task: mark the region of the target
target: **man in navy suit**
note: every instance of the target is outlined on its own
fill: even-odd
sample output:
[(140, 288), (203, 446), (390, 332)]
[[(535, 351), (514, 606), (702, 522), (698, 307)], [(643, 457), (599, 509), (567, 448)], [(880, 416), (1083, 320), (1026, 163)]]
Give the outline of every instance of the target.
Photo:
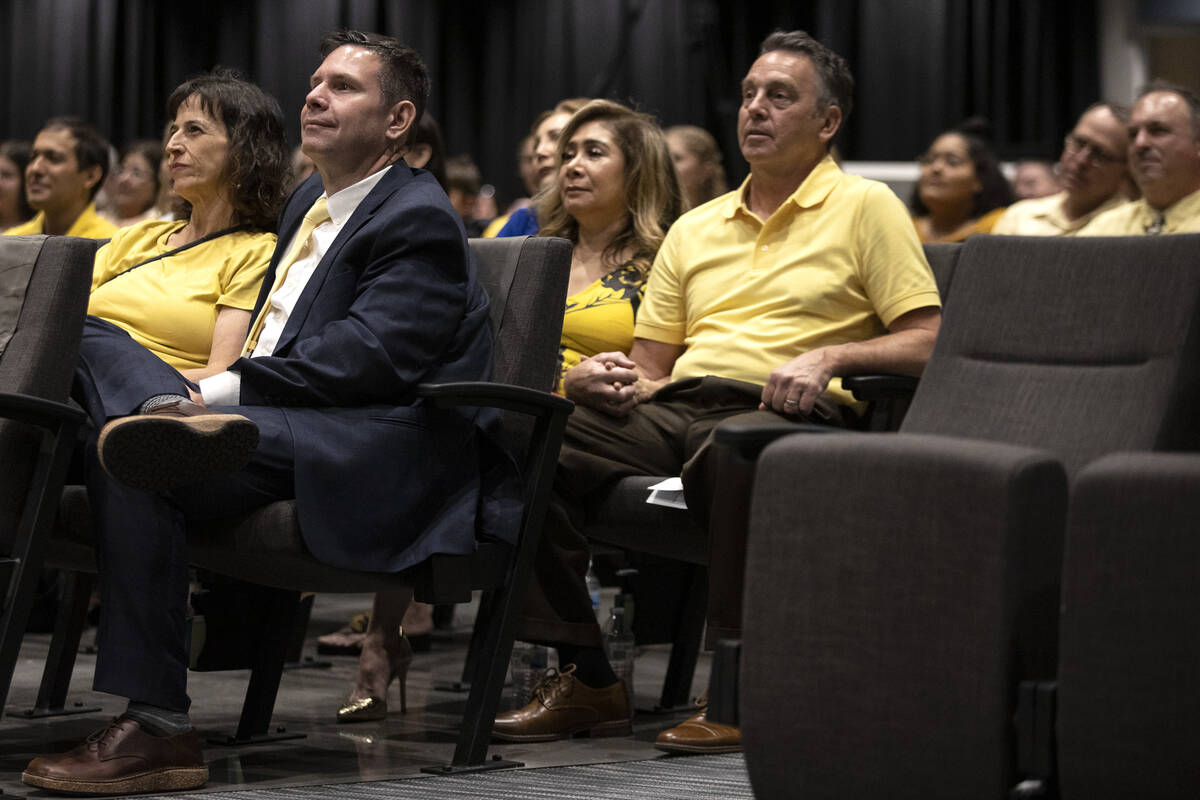
[(86, 324), (79, 375), (81, 399), (102, 429), (89, 457), (88, 488), (96, 523), (102, 594), (101, 647), (94, 688), (129, 698), (128, 711), (68, 754), (35, 758), (22, 777), (29, 784), (57, 791), (112, 794), (183, 789), (204, 785), (208, 772), (188, 719), (186, 609), (188, 569), (184, 527), (187, 520), (235, 514), (281, 499), (295, 498), (301, 534), (314, 555), (330, 564), (368, 570), (398, 571), (436, 552), (467, 553), (473, 549), (480, 480), (475, 448), (481, 421), (473, 411), (443, 411), (422, 405), (413, 395), (417, 383), (487, 379), (492, 356), (486, 296), (478, 284), (460, 219), (432, 176), (406, 167), (399, 155), (429, 96), (429, 79), (418, 54), (391, 38), (346, 31), (326, 38), (301, 116), (303, 148), (319, 172), (296, 191), (281, 216), (279, 245), (260, 294), (243, 357), (224, 372), (192, 385), (117, 329), (93, 318)]

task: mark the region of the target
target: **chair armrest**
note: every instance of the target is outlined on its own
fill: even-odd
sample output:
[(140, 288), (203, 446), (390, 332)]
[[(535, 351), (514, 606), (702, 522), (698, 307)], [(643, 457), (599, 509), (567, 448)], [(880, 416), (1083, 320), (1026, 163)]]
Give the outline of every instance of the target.
[(573, 402), (557, 395), (520, 386), (480, 381), (468, 382), (454, 382), (438, 384), (419, 384), (416, 389), (416, 396), (432, 400), (438, 407), (449, 407), (464, 405), (491, 407), (541, 417), (561, 413), (565, 416), (575, 407)]
[(799, 433), (848, 433), (846, 429), (825, 425), (806, 423), (791, 423), (782, 421), (775, 423), (731, 421), (722, 423), (715, 431), (714, 440), (718, 445), (730, 447), (740, 456), (751, 461), (756, 460), (763, 448), (781, 437)]
[(884, 374), (880, 375), (869, 375), (847, 376), (842, 378), (842, 387), (851, 392), (856, 400), (869, 402), (881, 399), (900, 398), (911, 398), (919, 382), (918, 378), (910, 376)]
[(87, 414), (79, 407), (29, 395), (0, 392), (0, 417), (35, 425), (45, 428), (53, 428), (59, 423), (64, 422), (76, 425), (82, 424), (87, 418)]

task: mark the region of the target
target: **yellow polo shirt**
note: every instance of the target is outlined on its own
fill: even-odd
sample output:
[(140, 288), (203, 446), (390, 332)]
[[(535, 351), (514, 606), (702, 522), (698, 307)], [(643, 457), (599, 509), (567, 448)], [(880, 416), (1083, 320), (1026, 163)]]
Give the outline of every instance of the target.
[[(764, 223), (742, 201), (748, 183), (685, 214), (671, 227), (652, 267), (634, 333), (638, 337), (686, 347), (672, 369), (672, 381), (709, 374), (763, 385), (773, 369), (814, 348), (870, 339), (882, 335), (897, 317), (920, 308), (941, 306), (936, 285), (905, 206), (886, 185), (843, 173), (828, 156)], [(854, 401), (835, 379), (828, 391), (838, 403), (850, 404)]]
[[(117, 231), (117, 226), (99, 216), (96, 211), (94, 204), (90, 203), (72, 224), (65, 235), (71, 236), (95, 239), (108, 239)], [(40, 212), (29, 221), (5, 230), (3, 235), (28, 235), (44, 233), (44, 212)]]
[[(1111, 236), (1144, 235), (1159, 213), (1143, 198), (1125, 203), (1095, 219), (1080, 232), (1079, 236)], [(1161, 234), (1200, 233), (1200, 190), (1186, 196), (1164, 210), (1165, 222)]]
[(1069, 220), (1063, 212), (1062, 208), (1066, 195), (1065, 191), (1048, 196), (1020, 201), (1009, 207), (990, 232), (999, 235), (1043, 236), (1072, 236), (1101, 214), (1113, 209), (1126, 201), (1119, 192), (1092, 211), (1075, 220)]

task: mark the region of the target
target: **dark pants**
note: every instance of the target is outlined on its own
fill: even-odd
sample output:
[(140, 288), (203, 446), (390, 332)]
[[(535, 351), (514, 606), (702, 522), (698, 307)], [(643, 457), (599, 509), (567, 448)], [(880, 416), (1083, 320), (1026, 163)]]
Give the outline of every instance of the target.
[(808, 423), (815, 420), (793, 420), (759, 408), (761, 386), (711, 376), (675, 382), (664, 387), (648, 402), (635, 407), (628, 416), (620, 420), (578, 405), (568, 421), (551, 500), (535, 564), (535, 575), (518, 628), (519, 639), (599, 647), (601, 637), (585, 582), (590, 550), (581, 530), (588, 514), (620, 478), (636, 475), (682, 475), (689, 512), (709, 535), (709, 575), (708, 642), (739, 635), (747, 524), (754, 465), (713, 444), (713, 430), (724, 421), (779, 423), (784, 420)]
[[(186, 627), (188, 568), (185, 521), (232, 515), (294, 496), (292, 436), (279, 409), (257, 406), (220, 409), (250, 417), (260, 428), (260, 443), (246, 469), (162, 494), (145, 492), (127, 487), (107, 475), (98, 463), (94, 435), (87, 445), (85, 473), (94, 522), (101, 591), (100, 647), (94, 678), (94, 689), (178, 711), (187, 711), (190, 702), (186, 693), (188, 637)], [(132, 414), (147, 398), (161, 394), (187, 395), (190, 384), (179, 373), (113, 325), (89, 316), (84, 331), (74, 393), (99, 428), (110, 418)]]

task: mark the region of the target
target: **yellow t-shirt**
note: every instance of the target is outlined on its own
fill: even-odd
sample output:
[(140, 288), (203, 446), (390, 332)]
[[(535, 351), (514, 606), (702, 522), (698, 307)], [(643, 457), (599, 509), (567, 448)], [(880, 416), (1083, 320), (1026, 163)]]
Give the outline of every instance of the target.
[(629, 261), (575, 294), (567, 297), (560, 346), (560, 372), (555, 390), (561, 392), (566, 372), (586, 358), (602, 352), (619, 351), (627, 354), (633, 343), (636, 311), (644, 290), (646, 276), (633, 263)]
[(1019, 201), (1008, 208), (992, 228), (991, 233), (998, 235), (1043, 236), (1072, 236), (1101, 214), (1118, 206), (1124, 202), (1124, 197), (1118, 193), (1087, 214), (1073, 220), (1068, 219), (1061, 209), (1067, 195), (1065, 191), (1050, 196)]
[(241, 231), (225, 235), (177, 254), (159, 259), (124, 274), (129, 269), (174, 248), (166, 243), (169, 236), (187, 224), (183, 221), (146, 221), (119, 230), (97, 253), (88, 312), (128, 331), (133, 338), (178, 370), (206, 367), (219, 306), (252, 310), (276, 244), (275, 234)]
[[(99, 239), (110, 238), (117, 231), (117, 226), (101, 217), (96, 211), (94, 204), (89, 203), (79, 217), (75, 220), (67, 231), (66, 235), (84, 238)], [(32, 235), (45, 233), (43, 229), (45, 216), (44, 212), (39, 212), (31, 220), (3, 231), (5, 235)]]
[[(936, 285), (904, 204), (884, 184), (844, 174), (828, 156), (764, 223), (742, 201), (747, 184), (686, 213), (671, 228), (651, 270), (635, 329), (635, 336), (686, 347), (672, 370), (672, 381), (709, 374), (763, 385), (773, 369), (814, 348), (879, 337), (897, 317), (919, 308), (941, 306)], [(834, 379), (828, 391), (838, 403), (851, 404), (853, 397)]]
[[(1154, 222), (1159, 213), (1143, 199), (1127, 202), (1097, 217), (1079, 232), (1079, 236), (1111, 236), (1144, 235)], [(1163, 219), (1162, 234), (1200, 233), (1200, 190), (1186, 196), (1162, 211)]]

